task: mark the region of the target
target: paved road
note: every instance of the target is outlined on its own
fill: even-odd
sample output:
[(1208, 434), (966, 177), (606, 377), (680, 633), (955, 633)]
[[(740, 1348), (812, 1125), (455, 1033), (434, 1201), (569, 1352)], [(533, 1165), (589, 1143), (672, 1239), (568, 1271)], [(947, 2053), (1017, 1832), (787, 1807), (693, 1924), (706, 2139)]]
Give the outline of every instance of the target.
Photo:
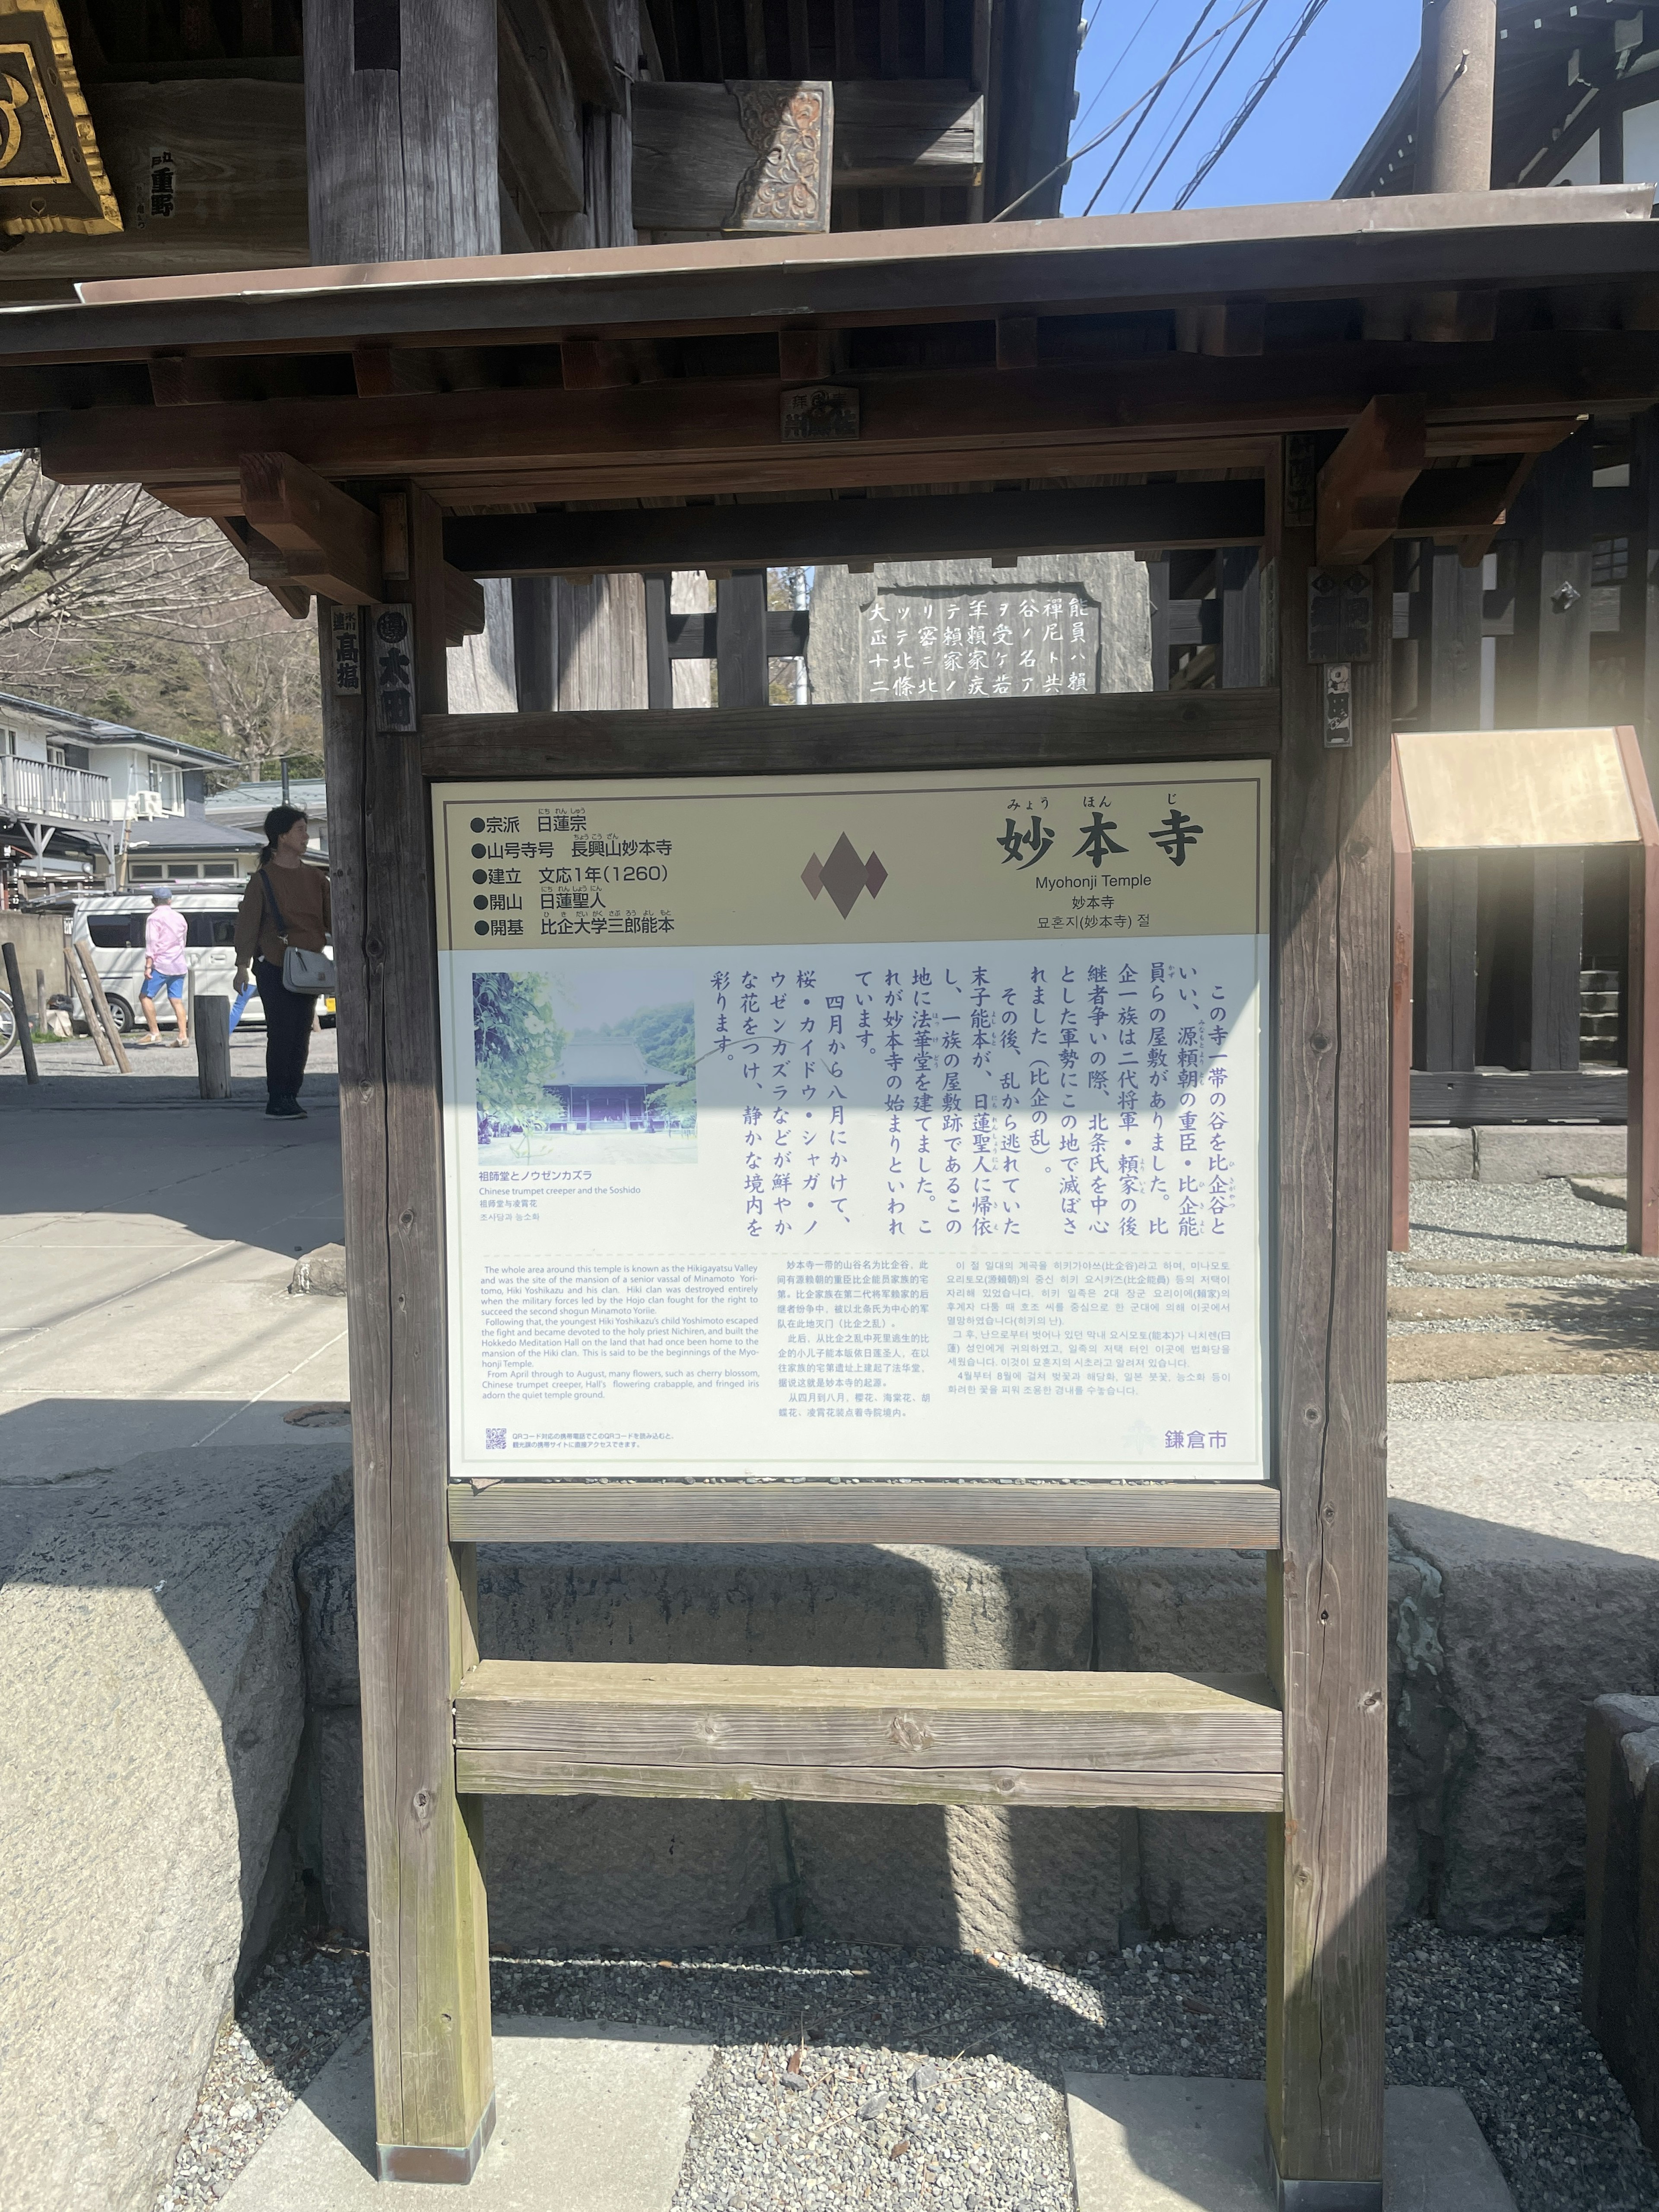
[(40, 1484), (166, 1448), (320, 1442), (314, 1431), (285, 1424), (283, 1414), (319, 1401), (344, 1401), (348, 1393), (344, 1301), (286, 1293), (294, 1255), (342, 1237), (337, 1094), (331, 1032), (315, 1038), (305, 1123), (272, 1123), (263, 1115), (263, 1037), (234, 1040), (234, 1099), (209, 1104), (196, 1097), (193, 1055), (164, 1048), (134, 1051), (131, 1079), (100, 1069), (89, 1040), (40, 1047), (43, 1082), (27, 1088), (15, 1052), (0, 1063), (0, 1483)]

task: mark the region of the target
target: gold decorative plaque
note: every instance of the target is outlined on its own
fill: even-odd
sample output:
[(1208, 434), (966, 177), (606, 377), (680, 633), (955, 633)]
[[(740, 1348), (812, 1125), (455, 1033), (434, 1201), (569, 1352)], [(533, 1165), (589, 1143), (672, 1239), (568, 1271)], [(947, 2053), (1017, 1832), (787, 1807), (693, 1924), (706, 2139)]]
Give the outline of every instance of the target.
[(0, 0), (0, 231), (13, 236), (58, 233), (106, 234), (122, 230), (120, 214), (105, 173), (90, 117), (80, 88), (70, 41), (58, 0)]

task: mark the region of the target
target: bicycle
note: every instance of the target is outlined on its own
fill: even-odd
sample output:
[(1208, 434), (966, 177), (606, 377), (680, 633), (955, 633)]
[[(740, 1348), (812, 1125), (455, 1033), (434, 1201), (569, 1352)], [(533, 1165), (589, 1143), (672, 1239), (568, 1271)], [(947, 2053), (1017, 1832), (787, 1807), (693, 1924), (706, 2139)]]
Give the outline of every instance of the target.
[(0, 1059), (3, 1059), (17, 1042), (18, 1027), (9, 994), (0, 988)]

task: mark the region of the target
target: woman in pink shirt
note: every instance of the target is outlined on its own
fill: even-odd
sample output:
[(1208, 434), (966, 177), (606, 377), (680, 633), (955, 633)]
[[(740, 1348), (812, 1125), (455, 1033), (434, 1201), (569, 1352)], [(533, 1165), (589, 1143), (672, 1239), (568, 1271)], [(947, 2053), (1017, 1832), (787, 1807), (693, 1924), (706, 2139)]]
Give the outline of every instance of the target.
[(151, 1044), (161, 1043), (154, 1000), (161, 994), (171, 997), (176, 1024), (175, 1049), (188, 1043), (188, 1018), (185, 981), (187, 927), (186, 919), (172, 906), (173, 890), (163, 885), (152, 891), (153, 906), (145, 929), (145, 969), (139, 1000), (147, 1022)]

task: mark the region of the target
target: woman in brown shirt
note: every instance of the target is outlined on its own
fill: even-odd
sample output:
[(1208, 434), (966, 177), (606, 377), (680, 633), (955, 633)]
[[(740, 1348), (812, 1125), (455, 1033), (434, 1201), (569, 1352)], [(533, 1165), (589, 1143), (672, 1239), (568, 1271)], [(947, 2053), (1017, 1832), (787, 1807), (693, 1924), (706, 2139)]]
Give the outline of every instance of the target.
[(290, 992), (283, 982), (283, 943), (320, 953), (331, 938), (331, 907), (327, 872), (304, 865), (310, 830), (306, 814), (292, 806), (280, 805), (268, 811), (263, 824), (266, 842), (258, 871), (250, 878), (239, 910), (234, 935), (236, 963), (235, 988), (240, 993), (248, 985), (250, 963), (266, 1018), (267, 1115), (276, 1118), (307, 1118), (296, 1097), (302, 1084), (317, 1001), (311, 994)]

